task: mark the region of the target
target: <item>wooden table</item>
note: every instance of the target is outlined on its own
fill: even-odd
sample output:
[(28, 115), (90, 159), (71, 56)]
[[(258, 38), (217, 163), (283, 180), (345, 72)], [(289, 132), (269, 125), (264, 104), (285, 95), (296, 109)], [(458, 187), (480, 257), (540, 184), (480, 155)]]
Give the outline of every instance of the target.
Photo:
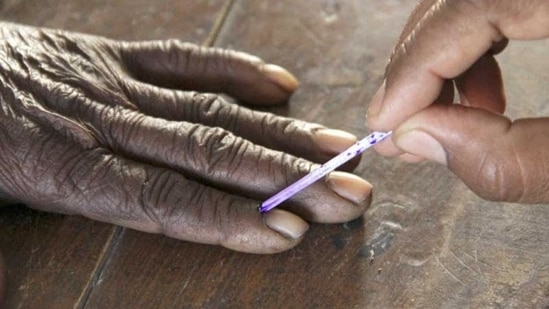
[[(246, 255), (211, 246), (194, 244), (95, 222), (80, 217), (41, 213), (19, 206), (0, 209), (0, 248), (5, 254), (9, 271), (8, 308), (440, 308), (549, 308), (549, 205), (518, 205), (486, 202), (477, 197), (446, 169), (431, 163), (410, 165), (369, 153), (355, 172), (375, 184), (374, 201), (363, 218), (346, 224), (332, 225), (313, 225), (305, 241), (294, 250), (273, 256)], [(306, 1), (198, 0), (120, 0), (116, 1), (98, 0), (14, 0), (1, 2), (0, 14), (4, 20), (92, 33), (123, 39), (159, 39), (172, 38), (247, 51), (294, 71), (303, 84), (287, 106), (272, 111), (342, 129), (361, 135), (366, 132), (363, 115), (368, 101), (379, 84), (389, 54), (401, 27), (416, 1), (408, 0), (310, 0)], [(499, 58), (503, 67), (512, 117), (549, 115), (549, 67), (547, 42), (513, 44)]]

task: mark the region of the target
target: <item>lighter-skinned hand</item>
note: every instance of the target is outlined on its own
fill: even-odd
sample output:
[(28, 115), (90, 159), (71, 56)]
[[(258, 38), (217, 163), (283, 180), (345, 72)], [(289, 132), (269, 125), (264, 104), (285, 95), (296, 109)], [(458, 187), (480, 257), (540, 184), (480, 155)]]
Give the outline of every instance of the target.
[(371, 185), (367, 181), (346, 172), (334, 172), (281, 207), (266, 214), (257, 213), (258, 204), (355, 142), (354, 135), (315, 124), (256, 111), (233, 103), (219, 92), (243, 102), (267, 106), (286, 102), (297, 86), (297, 80), (284, 69), (247, 54), (219, 49), (201, 47), (176, 41), (125, 42), (87, 35), (2, 23), (0, 49), (0, 200), (6, 203), (22, 203), (39, 210), (78, 215), (135, 229), (195, 242), (219, 245), (238, 251), (257, 253), (274, 253), (290, 249), (302, 240), (308, 228), (308, 221), (333, 223), (349, 221), (363, 214), (370, 202)]
[[(416, 7), (405, 27), (388, 65), (384, 82), (372, 100), (367, 115), (368, 125), (375, 130), (395, 130), (392, 139), (378, 146), (377, 150), (384, 155), (397, 156), (410, 161), (428, 159), (446, 165), (475, 192), (485, 199), (529, 203), (549, 202), (549, 155), (549, 118), (521, 119), (512, 121), (503, 115), (506, 104), (501, 73), (494, 56), (504, 48), (509, 40), (531, 40), (549, 37), (549, 2), (544, 0), (448, 0), (442, 1), (424, 0)], [(460, 104), (452, 104), (454, 99), (454, 86), (458, 91)]]

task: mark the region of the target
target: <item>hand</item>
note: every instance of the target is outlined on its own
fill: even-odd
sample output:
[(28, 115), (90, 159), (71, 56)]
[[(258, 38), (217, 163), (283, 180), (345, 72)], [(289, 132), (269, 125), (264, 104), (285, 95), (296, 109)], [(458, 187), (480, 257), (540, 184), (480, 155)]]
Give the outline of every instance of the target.
[[(520, 0), (482, 1), (449, 0), (445, 1), (424, 0), (419, 4), (407, 23), (386, 71), (385, 82), (371, 102), (368, 113), (368, 125), (375, 130), (394, 130), (392, 141), (384, 143), (377, 148), (380, 153), (387, 155), (400, 155), (403, 159), (413, 161), (425, 158), (446, 165), (454, 172), (477, 194), (487, 199), (531, 203), (549, 201), (548, 181), (549, 165), (544, 163), (549, 160), (549, 118), (523, 119), (512, 122), (501, 114), (505, 111), (505, 98), (500, 70), (493, 55), (504, 48), (508, 39), (539, 39), (549, 37), (549, 2), (543, 0), (529, 1)], [(452, 105), (454, 84), (458, 90), (461, 105)]]
[(229, 102), (222, 96), (201, 92), (222, 92), (248, 103), (270, 105), (285, 102), (297, 85), (295, 78), (284, 69), (243, 53), (200, 47), (175, 41), (137, 42), (120, 42), (92, 36), (2, 23), (0, 49), (0, 200), (19, 202), (41, 210), (80, 215), (148, 232), (159, 233), (185, 240), (218, 245), (240, 251), (260, 253), (280, 252), (297, 245), (309, 226), (303, 219), (320, 222), (344, 222), (360, 216), (369, 204), (371, 185), (357, 176), (342, 172), (334, 172), (323, 182), (318, 183), (281, 208), (261, 216), (256, 209), (260, 202), (309, 172), (317, 162), (322, 162), (354, 143), (356, 139), (353, 135), (314, 124), (255, 111)]

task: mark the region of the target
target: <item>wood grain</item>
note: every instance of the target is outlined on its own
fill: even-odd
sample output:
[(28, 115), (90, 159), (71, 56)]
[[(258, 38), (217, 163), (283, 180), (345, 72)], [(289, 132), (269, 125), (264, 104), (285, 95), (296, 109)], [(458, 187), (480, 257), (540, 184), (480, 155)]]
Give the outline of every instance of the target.
[[(520, 205), (486, 202), (477, 197), (446, 169), (431, 163), (405, 164), (370, 153), (365, 156), (355, 172), (375, 184), (374, 200), (368, 212), (360, 220), (338, 225), (313, 225), (304, 242), (294, 250), (271, 256), (246, 255), (215, 247), (189, 243), (128, 230), (116, 234), (116, 242), (108, 242), (114, 236), (112, 227), (78, 218), (47, 215), (16, 209), (0, 211), (0, 233), (11, 237), (0, 239), (0, 247), (5, 251), (10, 269), (10, 304), (15, 307), (60, 297), (64, 307), (76, 301), (87, 280), (92, 283), (86, 302), (76, 303), (87, 308), (547, 308), (549, 304), (548, 205)], [(274, 112), (316, 122), (362, 135), (366, 132), (364, 117), (368, 101), (378, 86), (391, 49), (407, 16), (416, 2), (412, 0), (354, 0), (266, 1), (236, 0), (216, 37), (215, 45), (247, 51), (292, 70), (301, 81), (301, 87), (287, 106), (270, 109)], [(164, 37), (177, 36), (186, 28), (211, 29), (221, 3), (213, 1), (189, 1), (185, 8), (173, 9), (181, 2), (165, 0), (153, 5), (143, 1), (131, 2), (142, 6), (140, 13), (103, 9), (107, 1), (91, 1), (93, 8), (84, 5), (70, 9), (79, 17), (96, 10), (95, 18), (84, 25), (75, 25), (75, 29), (88, 30), (97, 26), (97, 32), (124, 38)], [(514, 118), (549, 113), (548, 63), (545, 59), (548, 42), (512, 44), (498, 57), (503, 69), (510, 104), (509, 115)], [(43, 18), (39, 13), (3, 7), (3, 12), (18, 12), (17, 19), (46, 24), (53, 20), (68, 24), (68, 15), (46, 9)], [(166, 24), (142, 14), (150, 9), (159, 14), (169, 9), (188, 13), (189, 19), (176, 17)], [(108, 14), (141, 20), (131, 27), (122, 21), (110, 21)], [(200, 31), (191, 34), (191, 39), (203, 41), (209, 36)], [(107, 259), (100, 258), (105, 248), (111, 248)], [(206, 19), (191, 21), (199, 15)]]
[(85, 291), (99, 261), (115, 231), (112, 226), (78, 218), (34, 212), (21, 206), (15, 206), (0, 209), (0, 247), (5, 254), (8, 270), (8, 290), (7, 307), (12, 308), (44, 308), (45, 304), (49, 308), (72, 308)]
[(181, 1), (167, 0), (158, 0), (153, 3), (146, 0), (119, 0), (115, 1), (103, 0), (83, 0), (71, 1), (49, 0), (9, 0), (0, 2), (1, 8), (0, 16), (3, 20), (44, 27), (61, 28), (70, 30), (107, 36), (114, 39), (133, 40), (167, 39), (173, 38), (200, 43), (206, 41), (211, 33), (229, 1), (225, 0), (185, 0)]

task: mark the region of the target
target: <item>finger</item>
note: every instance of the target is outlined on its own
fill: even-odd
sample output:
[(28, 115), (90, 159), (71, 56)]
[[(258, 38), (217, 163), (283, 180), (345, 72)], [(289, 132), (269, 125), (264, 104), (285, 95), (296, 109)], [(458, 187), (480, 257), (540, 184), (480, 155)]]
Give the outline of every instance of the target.
[(160, 41), (128, 43), (123, 43), (121, 48), (123, 60), (130, 74), (138, 80), (162, 87), (168, 88), (209, 92), (220, 92), (228, 94), (247, 103), (262, 105), (278, 104), (287, 101), (290, 95), (298, 86), (296, 78), (286, 70), (273, 64), (267, 64), (257, 57), (240, 52), (215, 48), (206, 48), (173, 40), (171, 41)]
[[(35, 119), (40, 119), (43, 125), (50, 128), (59, 128), (59, 132), (71, 139), (76, 140), (84, 147), (91, 149), (101, 145), (132, 159), (174, 169), (210, 185), (257, 199), (265, 199), (309, 172), (315, 165), (308, 161), (280, 152), (259, 146), (220, 128), (213, 128), (185, 122), (175, 122), (144, 115), (138, 111), (102, 104), (89, 99), (81, 100), (77, 91), (72, 91), (70, 97), (76, 92), (74, 101), (62, 96), (65, 92), (54, 92), (40, 103), (63, 115), (68, 115), (86, 126), (80, 124), (76, 126), (70, 121), (48, 110), (27, 108), (25, 112), (32, 112)], [(341, 186), (330, 187), (324, 183), (317, 183), (308, 189), (309, 194), (298, 196), (285, 206), (302, 215), (307, 219), (320, 222), (343, 222), (351, 220), (361, 215), (369, 205), (370, 199), (371, 185), (364, 180), (353, 179), (349, 181), (339, 181)], [(355, 193), (354, 200), (349, 200), (346, 190), (350, 187), (363, 189), (351, 191)]]
[[(379, 153), (385, 156), (392, 157), (397, 157), (404, 161), (413, 163), (422, 161), (422, 159), (418, 157), (411, 154), (406, 154), (399, 148), (395, 145), (391, 138), (383, 141), (375, 146), (374, 145), (374, 149)], [(433, 103), (438, 104), (453, 104), (454, 100), (454, 82), (449, 80), (444, 82), (444, 85), (440, 95)]]
[[(145, 114), (170, 120), (183, 121), (201, 124), (212, 127), (220, 127), (255, 143), (269, 148), (286, 152), (317, 162), (325, 162), (354, 144), (357, 140), (355, 136), (345, 131), (330, 129), (320, 125), (280, 116), (265, 112), (255, 111), (245, 107), (230, 103), (221, 96), (215, 95), (164, 89), (139, 82), (125, 81), (125, 86), (128, 97)], [(355, 168), (360, 161), (358, 157), (348, 168)]]
[(482, 57), (468, 70), (462, 75), (456, 79), (456, 85), (460, 94), (460, 101), (462, 105), (477, 107), (486, 109), (495, 113), (503, 114), (506, 106), (506, 102), (503, 84), (503, 80), (500, 69), (494, 57), (487, 54)]
[(540, 203), (549, 201), (549, 165), (541, 163), (549, 161), (549, 137), (546, 133), (549, 126), (549, 119), (545, 118), (520, 120), (513, 122), (503, 116), (483, 109), (455, 106), (432, 106), (411, 118), (401, 125), (394, 134), (395, 143), (405, 151), (446, 165), (480, 196), (492, 200), (528, 203)]
[[(46, 101), (44, 104), (79, 120), (87, 125), (86, 132), (95, 137), (96, 143), (87, 142), (81, 144), (93, 148), (97, 144), (107, 147), (117, 153), (135, 160), (173, 169), (209, 185), (260, 200), (267, 198), (303, 176), (316, 166), (313, 163), (282, 152), (272, 150), (255, 144), (218, 127), (214, 128), (192, 123), (168, 121), (160, 118), (146, 116), (137, 111), (108, 106), (89, 100), (75, 104), (61, 100), (56, 101), (55, 106)], [(363, 214), (370, 202), (371, 185), (364, 180), (352, 178), (348, 181), (339, 181), (340, 186), (331, 187), (324, 183), (318, 183), (310, 187), (307, 192), (295, 198), (286, 206), (310, 220), (321, 222), (343, 222), (351, 220)], [(45, 121), (44, 125), (55, 128), (60, 126), (59, 122), (63, 117), (54, 117), (50, 120), (49, 112), (36, 109), (34, 117)], [(60, 132), (73, 139), (80, 134), (80, 127), (62, 126)], [(346, 190), (350, 187), (363, 189), (358, 191), (354, 189), (354, 199), (349, 199)]]
[[(119, 89), (112, 90), (96, 85), (98, 83), (74, 82), (69, 85), (57, 85), (53, 90), (47, 79), (39, 79), (34, 82), (38, 94), (36, 99), (53, 111), (58, 112), (63, 115), (77, 116), (81, 119), (87, 119), (93, 116), (87, 111), (89, 105), (100, 115), (102, 105), (117, 108), (137, 109), (149, 115), (170, 120), (185, 121), (223, 128), (263, 146), (293, 154), (317, 162), (325, 162), (354, 144), (357, 140), (354, 135), (340, 130), (332, 130), (320, 125), (305, 122), (268, 113), (255, 111), (227, 102), (222, 96), (164, 89), (141, 82), (124, 79), (117, 82)], [(343, 167), (347, 170), (351, 170), (357, 166), (361, 157), (357, 157)], [(21, 77), (18, 82), (27, 84), (26, 77)], [(46, 113), (42, 113), (41, 117), (52, 117)], [(69, 121), (65, 121), (64, 125), (71, 125)]]
[(12, 183), (10, 195), (18, 197), (23, 203), (37, 209), (70, 214), (79, 214), (89, 218), (151, 233), (161, 233), (174, 238), (201, 243), (219, 245), (238, 251), (258, 253), (273, 253), (287, 250), (300, 242), (309, 225), (292, 213), (280, 210), (262, 216), (257, 210), (258, 201), (232, 195), (196, 182), (168, 169), (137, 162), (113, 154), (105, 149), (83, 150), (79, 146), (49, 130), (43, 132), (37, 128), (33, 132), (35, 139), (23, 139), (19, 145), (27, 150), (25, 159), (17, 162), (20, 169), (12, 170)]
[(513, 1), (436, 1), (418, 21), (405, 39), (397, 47), (387, 70), (384, 95), (373, 100), (369, 109), (369, 124), (373, 130), (390, 130), (415, 113), (429, 105), (439, 96), (444, 80), (456, 78), (470, 67), (497, 42), (504, 38), (515, 39), (535, 39), (549, 36), (549, 1), (530, 1), (528, 5), (515, 5)]
[[(100, 131), (101, 141), (117, 152), (140, 161), (151, 162), (174, 169), (210, 185), (260, 200), (265, 199), (302, 177), (316, 167), (313, 163), (282, 152), (272, 150), (255, 144), (220, 128), (213, 128), (200, 125), (181, 122), (171, 122), (140, 115), (133, 112), (121, 113), (114, 110), (108, 112), (102, 111), (103, 117), (100, 122), (95, 124)], [(307, 219), (320, 222), (345, 222), (360, 216), (369, 204), (371, 185), (360, 178), (353, 178), (351, 174), (344, 173), (350, 180), (337, 182), (340, 186), (330, 187), (323, 183), (314, 184), (304, 193), (295, 197), (289, 205), (293, 211), (302, 215)], [(352, 192), (352, 198), (344, 193), (349, 186), (360, 188)], [(110, 128), (106, 132), (101, 128)]]

